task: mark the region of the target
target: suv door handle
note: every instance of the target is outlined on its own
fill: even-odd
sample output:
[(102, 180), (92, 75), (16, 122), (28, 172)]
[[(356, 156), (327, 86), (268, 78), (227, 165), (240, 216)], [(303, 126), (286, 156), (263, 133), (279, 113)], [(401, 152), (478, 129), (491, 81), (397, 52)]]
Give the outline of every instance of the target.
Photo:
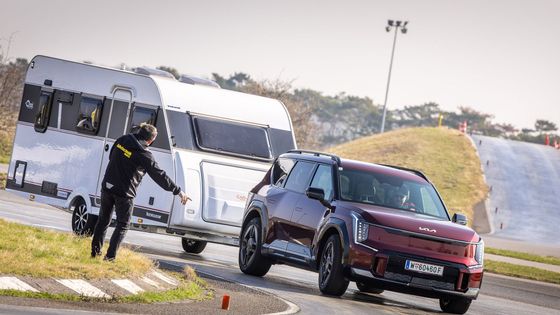
[(304, 209), (300, 207), (296, 207), (295, 210), (295, 211), (302, 212), (303, 210)]

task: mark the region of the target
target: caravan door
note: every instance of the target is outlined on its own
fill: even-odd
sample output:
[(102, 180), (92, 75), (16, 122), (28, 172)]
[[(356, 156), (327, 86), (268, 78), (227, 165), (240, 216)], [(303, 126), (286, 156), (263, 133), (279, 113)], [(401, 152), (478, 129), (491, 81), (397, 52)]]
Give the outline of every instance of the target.
[[(132, 221), (134, 223), (156, 226), (167, 226), (171, 209), (173, 204), (174, 198), (171, 192), (165, 191), (160, 187), (146, 174), (137, 190), (137, 195), (135, 199), (135, 204)], [(155, 126), (158, 130), (158, 135), (156, 139), (149, 148), (153, 156), (159, 167), (163, 170), (174, 180), (173, 161), (171, 156), (170, 145), (163, 111), (157, 106), (135, 103), (132, 105), (131, 117), (128, 126), (128, 132), (134, 133), (142, 123), (147, 123)]]
[(108, 123), (105, 135), (103, 135), (104, 139), (102, 157), (100, 168), (98, 174), (95, 197), (95, 206), (100, 208), (101, 185), (109, 159), (110, 150), (116, 139), (125, 134), (128, 125), (129, 115), (132, 104), (133, 96), (133, 92), (130, 88), (122, 87), (115, 87), (113, 90), (111, 104), (109, 114)]

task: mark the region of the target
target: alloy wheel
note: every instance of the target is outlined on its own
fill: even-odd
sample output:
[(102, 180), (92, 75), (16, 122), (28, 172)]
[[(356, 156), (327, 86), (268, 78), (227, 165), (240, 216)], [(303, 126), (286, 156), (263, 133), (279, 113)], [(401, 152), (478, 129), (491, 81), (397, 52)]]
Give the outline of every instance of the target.
[(85, 204), (81, 204), (77, 206), (77, 207), (74, 218), (75, 230), (78, 232), (84, 231), (85, 228), (88, 220), (88, 217), (87, 208)]
[(257, 246), (257, 233), (255, 225), (250, 225), (244, 233), (241, 245), (241, 258), (244, 265), (248, 263), (255, 253)]
[(329, 278), (332, 272), (333, 265), (334, 249), (333, 245), (330, 241), (323, 252), (323, 254), (321, 260), (320, 272), (321, 276), (321, 284), (325, 284), (326, 282)]

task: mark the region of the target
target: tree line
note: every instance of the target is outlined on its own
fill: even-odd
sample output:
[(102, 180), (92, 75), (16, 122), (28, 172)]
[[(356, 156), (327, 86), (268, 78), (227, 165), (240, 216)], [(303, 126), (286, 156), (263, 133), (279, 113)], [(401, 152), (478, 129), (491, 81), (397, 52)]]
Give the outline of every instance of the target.
[[(371, 98), (354, 96), (343, 93), (331, 96), (312, 89), (294, 89), (292, 81), (278, 80), (255, 80), (247, 73), (240, 72), (225, 76), (213, 72), (211, 79), (218, 83), (222, 88), (274, 98), (283, 102), (290, 113), (298, 144), (300, 148), (322, 149), (358, 138), (378, 133), (381, 123), (382, 105), (374, 103)], [(466, 121), (469, 127), (469, 131), (485, 135), (539, 143), (543, 143), (547, 134), (557, 138), (557, 126), (551, 121), (541, 119), (536, 121), (534, 129), (523, 129), (519, 130), (510, 124), (493, 122), (494, 116), (466, 107), (459, 107), (457, 112), (443, 110), (437, 103), (430, 102), (422, 104), (406, 106), (402, 109), (387, 110), (386, 130), (408, 127), (437, 126), (441, 114), (442, 124), (451, 128), (457, 128), (460, 123)], [(11, 143), (21, 100), (24, 78), (28, 63), (27, 59), (19, 58), (10, 61), (0, 48), (0, 137), (5, 140), (0, 141), (0, 155), (5, 151), (11, 150)], [(180, 73), (175, 68), (161, 65), (158, 69), (167, 71), (178, 78)]]
[[(292, 89), (291, 82), (269, 81), (255, 81), (246, 73), (239, 72), (225, 77), (213, 72), (212, 77), (222, 88), (278, 98), (285, 104), (294, 120), (294, 127), (301, 147), (320, 148), (325, 148), (379, 132), (382, 116), (382, 105), (375, 104), (371, 98), (354, 96), (343, 93), (333, 96), (324, 95), (320, 92), (310, 89)], [(544, 143), (546, 135), (560, 139), (555, 123), (542, 119), (536, 120), (534, 129), (518, 129), (510, 123), (493, 123), (494, 116), (465, 106), (458, 107), (458, 111), (444, 111), (437, 103), (429, 102), (423, 104), (406, 106), (402, 109), (388, 110), (386, 120), (386, 130), (408, 127), (437, 126), (441, 115), (442, 125), (457, 129), (460, 123), (467, 122), (469, 132), (490, 136), (537, 143)]]

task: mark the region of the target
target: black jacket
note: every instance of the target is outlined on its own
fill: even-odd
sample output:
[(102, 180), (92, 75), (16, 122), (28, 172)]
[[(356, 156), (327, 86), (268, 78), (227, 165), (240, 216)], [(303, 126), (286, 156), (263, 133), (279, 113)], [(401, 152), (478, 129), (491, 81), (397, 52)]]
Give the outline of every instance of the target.
[(164, 170), (160, 169), (152, 154), (147, 148), (146, 142), (142, 140), (138, 140), (136, 136), (132, 134), (128, 134), (120, 137), (115, 142), (110, 151), (109, 160), (102, 184), (102, 189), (113, 193), (119, 196), (133, 198), (136, 196), (136, 190), (146, 172), (163, 190), (172, 191), (175, 196), (182, 190), (166, 174)]

